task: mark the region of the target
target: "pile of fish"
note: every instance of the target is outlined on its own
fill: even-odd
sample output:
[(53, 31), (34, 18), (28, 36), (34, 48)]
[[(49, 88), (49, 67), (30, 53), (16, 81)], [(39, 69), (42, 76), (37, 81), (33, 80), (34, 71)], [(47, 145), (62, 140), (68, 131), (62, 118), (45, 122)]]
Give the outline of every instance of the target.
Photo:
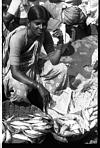
[(83, 135), (87, 132), (88, 132), (92, 129), (97, 125), (98, 108), (97, 105), (96, 106), (92, 106), (86, 109), (87, 110), (82, 110), (78, 112), (74, 113), (70, 113), (65, 116), (64, 116), (57, 118), (54, 119), (54, 129), (56, 134), (63, 137), (74, 137), (78, 135), (79, 137), (79, 135)]
[(26, 141), (32, 143), (36, 142), (37, 139), (37, 142), (39, 138), (41, 139), (45, 138), (46, 134), (50, 132), (53, 128), (53, 123), (51, 117), (48, 116), (50, 115), (42, 114), (42, 115), (38, 113), (33, 114), (35, 115), (29, 114), (24, 117), (17, 117), (13, 116), (8, 118), (9, 119), (4, 120), (3, 118), (2, 125), (2, 143), (13, 143), (13, 140), (14, 138), (17, 139), (24, 141)]
[(90, 78), (92, 79), (89, 79), (83, 82), (79, 88), (77, 90), (73, 91), (72, 96), (71, 94), (70, 100), (68, 106), (67, 114), (62, 115), (59, 111), (54, 108), (49, 109), (48, 113), (51, 115), (54, 120), (54, 130), (57, 136), (65, 138), (68, 140), (68, 138), (73, 138), (80, 137), (78, 138), (85, 136), (85, 133), (89, 133), (92, 129), (96, 129), (97, 128), (98, 120), (98, 90), (97, 79), (96, 75), (92, 75), (94, 76)]

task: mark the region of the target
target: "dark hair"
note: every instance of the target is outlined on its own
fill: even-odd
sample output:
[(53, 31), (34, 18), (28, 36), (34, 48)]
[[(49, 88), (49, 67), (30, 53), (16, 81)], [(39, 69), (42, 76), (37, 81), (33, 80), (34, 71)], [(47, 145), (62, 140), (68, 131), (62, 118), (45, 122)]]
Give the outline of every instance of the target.
[(52, 3), (58, 3), (62, 2), (62, 0), (48, 0)]
[(47, 23), (48, 21), (51, 16), (50, 14), (43, 6), (39, 5), (34, 5), (36, 6), (33, 6), (29, 9), (28, 16), (29, 21), (33, 20), (42, 19), (40, 20), (45, 20)]

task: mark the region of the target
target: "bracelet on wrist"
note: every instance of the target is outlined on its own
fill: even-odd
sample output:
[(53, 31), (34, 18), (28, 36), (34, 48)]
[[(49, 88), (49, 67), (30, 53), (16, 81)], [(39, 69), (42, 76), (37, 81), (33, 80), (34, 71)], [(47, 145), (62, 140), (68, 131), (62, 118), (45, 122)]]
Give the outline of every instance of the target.
[(39, 89), (40, 86), (39, 85), (38, 83), (36, 87)]
[(64, 41), (62, 36), (61, 38), (59, 38), (58, 44), (63, 44)]
[(57, 44), (57, 50), (62, 50), (63, 44)]
[(63, 44), (63, 41), (58, 41), (57, 44)]

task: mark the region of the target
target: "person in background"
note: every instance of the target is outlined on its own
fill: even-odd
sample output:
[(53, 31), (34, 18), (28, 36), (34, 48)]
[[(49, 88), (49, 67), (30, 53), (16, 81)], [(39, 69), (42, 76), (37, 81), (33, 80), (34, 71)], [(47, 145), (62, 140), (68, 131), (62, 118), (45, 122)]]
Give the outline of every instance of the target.
[(67, 25), (73, 25), (81, 23), (85, 21), (86, 19), (86, 13), (83, 6), (80, 3), (76, 5), (76, 2), (75, 4), (69, 1), (68, 2), (64, 0), (47, 0), (44, 4), (43, 6), (49, 11), (52, 17), (52, 19), (51, 17), (48, 23), (48, 29), (50, 30), (54, 30), (58, 28), (60, 28), (58, 27), (62, 24), (60, 23), (63, 23)]
[(97, 0), (88, 0), (86, 7), (87, 13), (87, 18), (86, 23), (87, 25), (90, 29), (91, 35), (99, 34), (98, 33), (98, 25), (99, 11), (99, 1)]
[(27, 15), (30, 7), (36, 4), (38, 4), (38, 0), (12, 0), (6, 14), (5, 15), (4, 17), (3, 15), (3, 21), (7, 29), (10, 31), (14, 30), (15, 28), (21, 25), (27, 25), (28, 20)]
[[(6, 37), (9, 32), (4, 23), (3, 21), (2, 26), (3, 30), (2, 33), (3, 31), (2, 38), (2, 42), (4, 42)], [(2, 6), (3, 18), (5, 16), (8, 8), (8, 5), (7, 4), (3, 4)]]
[[(6, 51), (3, 57), (3, 80), (4, 90), (6, 97), (10, 99), (10, 101), (14, 102), (15, 101), (19, 102), (23, 101), (29, 103), (30, 103), (29, 98), (27, 97), (29, 93), (33, 91), (34, 89), (38, 91), (43, 99), (44, 105), (45, 107), (49, 103), (51, 99), (51, 95), (49, 94), (56, 94), (61, 91), (67, 87), (67, 67), (64, 63), (59, 63), (62, 53), (63, 41), (62, 31), (55, 32), (56, 37), (59, 39), (58, 46), (57, 50), (54, 50), (54, 46), (52, 38), (48, 30), (47, 29), (47, 23), (49, 19), (49, 12), (43, 7), (39, 5), (36, 6), (32, 6), (29, 10), (28, 15), (28, 19), (29, 21), (27, 26), (21, 26), (17, 28), (8, 35), (9, 42), (7, 42), (6, 43), (5, 48), (6, 46)], [(38, 66), (39, 56), (39, 54), (41, 50), (42, 44), (47, 54), (45, 58), (44, 57), (44, 62), (42, 66)], [(8, 43), (9, 50), (7, 50), (7, 43)], [(32, 98), (35, 99), (37, 98)]]

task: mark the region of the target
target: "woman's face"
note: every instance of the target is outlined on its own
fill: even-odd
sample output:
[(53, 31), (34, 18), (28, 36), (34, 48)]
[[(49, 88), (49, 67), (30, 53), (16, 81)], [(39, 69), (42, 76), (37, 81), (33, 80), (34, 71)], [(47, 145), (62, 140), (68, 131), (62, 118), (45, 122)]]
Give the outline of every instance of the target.
[(30, 26), (31, 32), (37, 36), (40, 36), (46, 28), (46, 22), (42, 20), (35, 20), (30, 22)]

